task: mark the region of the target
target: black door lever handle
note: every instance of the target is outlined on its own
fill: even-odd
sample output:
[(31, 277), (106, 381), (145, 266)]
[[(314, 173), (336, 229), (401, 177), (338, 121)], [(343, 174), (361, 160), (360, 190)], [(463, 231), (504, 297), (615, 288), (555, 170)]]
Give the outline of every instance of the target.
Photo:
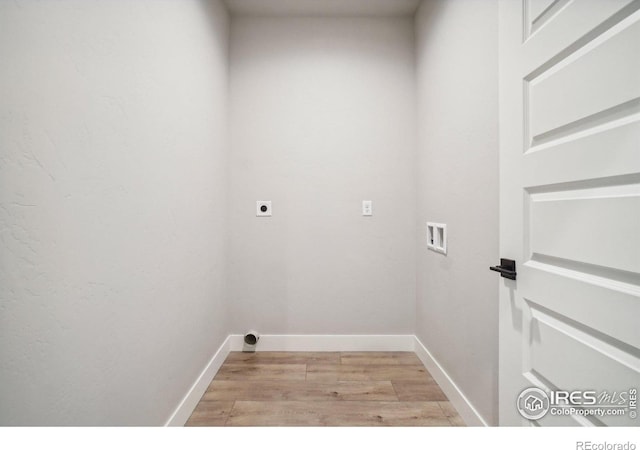
[(513, 280), (516, 280), (516, 274), (517, 276), (516, 268), (516, 264), (514, 260), (506, 259), (502, 258), (500, 259), (501, 263), (500, 266), (494, 266), (490, 267), (490, 270), (495, 271), (500, 273), (502, 277)]

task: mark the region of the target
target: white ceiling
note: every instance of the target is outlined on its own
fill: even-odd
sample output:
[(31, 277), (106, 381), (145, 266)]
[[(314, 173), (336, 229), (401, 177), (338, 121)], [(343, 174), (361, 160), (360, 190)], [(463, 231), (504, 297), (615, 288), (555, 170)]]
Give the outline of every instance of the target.
[(413, 15), (417, 9), (421, 0), (225, 0), (231, 14), (263, 16), (404, 16)]

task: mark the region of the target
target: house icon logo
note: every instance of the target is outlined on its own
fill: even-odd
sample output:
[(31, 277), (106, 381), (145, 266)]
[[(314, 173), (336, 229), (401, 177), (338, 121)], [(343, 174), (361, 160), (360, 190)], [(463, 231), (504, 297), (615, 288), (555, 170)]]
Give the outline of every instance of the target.
[(525, 406), (528, 410), (533, 411), (538, 411), (542, 409), (543, 408), (543, 404), (542, 400), (535, 396), (531, 394), (525, 399)]
[(549, 410), (550, 402), (548, 395), (541, 389), (535, 387), (531, 387), (522, 391), (518, 397), (517, 402), (517, 408), (521, 416), (529, 420), (537, 420), (545, 416)]

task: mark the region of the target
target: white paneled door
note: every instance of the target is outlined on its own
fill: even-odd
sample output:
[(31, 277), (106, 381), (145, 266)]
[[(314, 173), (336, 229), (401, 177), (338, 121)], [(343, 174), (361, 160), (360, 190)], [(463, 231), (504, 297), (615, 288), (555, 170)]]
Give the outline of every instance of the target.
[(500, 215), (501, 257), (516, 260), (517, 279), (500, 278), (500, 425), (616, 425), (640, 426), (636, 396), (640, 385), (640, 0), (500, 0), (500, 142), (501, 174)]

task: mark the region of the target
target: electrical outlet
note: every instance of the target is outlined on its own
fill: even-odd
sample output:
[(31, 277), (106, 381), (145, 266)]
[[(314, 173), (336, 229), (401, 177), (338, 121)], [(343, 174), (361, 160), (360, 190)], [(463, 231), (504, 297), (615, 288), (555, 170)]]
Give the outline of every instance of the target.
[(372, 216), (373, 213), (372, 208), (372, 201), (370, 200), (364, 200), (362, 203), (362, 215), (365, 216)]
[(256, 216), (259, 217), (268, 217), (272, 216), (272, 202), (270, 201), (257, 201), (256, 204)]

